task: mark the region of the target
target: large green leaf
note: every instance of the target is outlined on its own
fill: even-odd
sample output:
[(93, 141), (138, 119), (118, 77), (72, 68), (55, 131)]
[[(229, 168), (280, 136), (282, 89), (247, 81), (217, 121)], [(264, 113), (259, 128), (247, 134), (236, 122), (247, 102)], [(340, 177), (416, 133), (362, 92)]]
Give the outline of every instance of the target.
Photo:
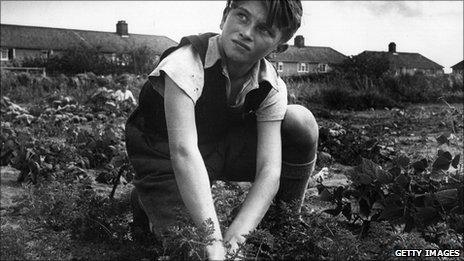
[(433, 170), (434, 169), (443, 170), (448, 170), (452, 160), (452, 155), (447, 151), (443, 151), (439, 150), (438, 153), (439, 156), (438, 157), (434, 162), (432, 165)]
[(389, 172), (382, 170), (380, 170), (377, 175), (377, 181), (381, 184), (386, 184), (391, 183), (393, 179), (393, 174), (392, 176)]
[(325, 201), (330, 201), (328, 202), (332, 201), (333, 197), (333, 194), (326, 188), (320, 193), (319, 198), (320, 196), (320, 200)]
[(428, 166), (428, 162), (427, 159), (424, 158), (419, 161), (413, 163), (412, 166), (415, 170), (415, 171), (421, 173), (419, 172), (423, 172)]
[(451, 164), (454, 168), (457, 168), (459, 164), (460, 160), (460, 156), (462, 155), (458, 154), (457, 154), (452, 161)]
[(323, 211), (334, 216), (336, 216), (340, 214), (342, 210), (342, 205), (340, 204), (339, 203), (335, 209), (327, 209)]
[(419, 225), (423, 227), (428, 225), (432, 223), (438, 222), (441, 218), (437, 209), (433, 207), (416, 207), (416, 211), (413, 215), (419, 222), (418, 226)]
[(365, 198), (361, 198), (359, 201), (359, 213), (360, 217), (365, 218), (367, 218), (368, 217), (370, 213), (371, 207), (369, 203)]
[(379, 217), (379, 220), (395, 220), (401, 218), (403, 215), (403, 207), (399, 207), (398, 205), (397, 207), (391, 206), (387, 206), (389, 207), (385, 207), (383, 211), (381, 213)]
[(456, 189), (449, 189), (445, 190), (439, 191), (435, 193), (436, 198), (440, 204), (446, 208), (448, 208), (456, 205), (459, 201), (458, 194), (458, 190)]
[(394, 178), (395, 178), (401, 174), (401, 168), (397, 167), (394, 167), (390, 169), (389, 172), (393, 177)]
[(368, 185), (376, 181), (384, 184), (388, 183), (392, 181), (392, 175), (386, 171), (382, 169), (379, 165), (368, 159), (362, 158), (361, 164), (354, 168), (353, 181), (364, 185)]
[(399, 187), (403, 188), (407, 188), (408, 184), (409, 186), (410, 178), (403, 174), (400, 175), (395, 178), (395, 185), (396, 183)]
[(449, 144), (449, 139), (448, 139), (450, 135), (450, 133), (445, 133), (436, 138), (437, 142), (441, 145), (447, 143), (445, 144)]
[(452, 156), (450, 152), (441, 150), (438, 150), (438, 155), (439, 157), (443, 157), (451, 161), (452, 160)]
[(409, 157), (408, 157), (404, 155), (402, 155), (398, 156), (398, 157), (394, 159), (394, 163), (398, 166), (401, 167), (405, 167), (409, 165), (410, 161)]

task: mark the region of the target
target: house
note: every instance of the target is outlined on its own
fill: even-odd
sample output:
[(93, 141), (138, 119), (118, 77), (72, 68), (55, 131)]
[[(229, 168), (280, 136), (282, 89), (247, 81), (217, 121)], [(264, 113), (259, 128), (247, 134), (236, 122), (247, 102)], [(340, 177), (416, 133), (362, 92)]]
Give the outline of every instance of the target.
[(457, 74), (464, 75), (464, 60), (460, 62), (452, 66), (451, 65), (452, 70), (452, 74)]
[(89, 47), (94, 48), (106, 57), (113, 60), (118, 59), (117, 54), (122, 54), (127, 53), (136, 48), (145, 46), (150, 48), (159, 56), (168, 48), (177, 44), (176, 42), (165, 36), (134, 34), (129, 34), (128, 29), (128, 24), (124, 21), (118, 21), (116, 25), (116, 32), (111, 32), (93, 31), (69, 29), (4, 24), (0, 24), (1, 39), (0, 37), (1, 59), (2, 65), (14, 59), (20, 60), (29, 57), (42, 57), (46, 58), (55, 55), (59, 55), (67, 50), (78, 47)]
[(272, 54), (268, 58), (274, 65), (281, 76), (301, 76), (311, 74), (326, 73), (332, 71), (334, 65), (341, 64), (347, 57), (339, 52), (329, 47), (309, 46), (305, 46), (303, 35), (297, 35), (294, 40), (294, 45), (287, 48), (284, 52)]
[(377, 58), (384, 59), (388, 60), (390, 70), (395, 76), (402, 75), (413, 75), (417, 73), (422, 73), (425, 75), (434, 76), (443, 75), (444, 73), (443, 69), (444, 67), (440, 65), (418, 53), (402, 52), (396, 52), (396, 43), (392, 42), (388, 46), (388, 52), (382, 51), (365, 51), (359, 54), (358, 53), (358, 57), (367, 58)]

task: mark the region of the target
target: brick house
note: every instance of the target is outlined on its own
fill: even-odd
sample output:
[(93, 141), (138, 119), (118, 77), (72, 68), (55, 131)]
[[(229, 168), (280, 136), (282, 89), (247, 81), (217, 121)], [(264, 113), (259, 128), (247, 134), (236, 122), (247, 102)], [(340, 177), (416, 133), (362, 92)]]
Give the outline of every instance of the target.
[(274, 65), (281, 76), (301, 76), (311, 74), (327, 73), (333, 70), (333, 66), (342, 63), (347, 57), (339, 52), (329, 47), (309, 46), (305, 46), (303, 35), (299, 35), (294, 38), (294, 45), (289, 47), (283, 52), (270, 55), (268, 58)]
[(369, 58), (376, 58), (387, 59), (389, 64), (390, 70), (394, 75), (406, 75), (404, 74), (413, 75), (416, 73), (422, 73), (425, 75), (434, 76), (443, 75), (444, 73), (443, 69), (444, 67), (440, 65), (418, 53), (400, 52), (396, 52), (396, 44), (392, 41), (388, 46), (388, 52), (382, 51), (365, 51), (359, 54), (358, 53), (358, 57)]
[(457, 74), (464, 75), (464, 60), (460, 62), (452, 66), (451, 65), (452, 70), (452, 74)]
[(128, 24), (124, 21), (119, 21), (116, 25), (116, 32), (107, 32), (41, 27), (4, 24), (0, 24), (1, 39), (0, 37), (1, 61), (2, 66), (15, 59), (20, 60), (29, 57), (42, 57), (46, 58), (55, 55), (59, 55), (67, 50), (81, 46), (94, 48), (109, 59), (116, 60), (120, 58), (116, 55), (127, 53), (136, 48), (145, 46), (150, 48), (159, 55), (168, 48), (177, 44), (175, 41), (165, 36), (134, 34), (129, 34), (128, 29)]

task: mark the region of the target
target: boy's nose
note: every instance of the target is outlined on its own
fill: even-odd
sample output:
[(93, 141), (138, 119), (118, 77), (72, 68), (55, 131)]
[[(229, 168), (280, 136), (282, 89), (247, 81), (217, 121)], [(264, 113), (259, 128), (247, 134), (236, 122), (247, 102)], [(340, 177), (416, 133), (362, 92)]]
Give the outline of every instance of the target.
[(243, 40), (247, 41), (251, 41), (252, 37), (252, 27), (250, 26), (244, 26), (240, 32), (240, 35)]

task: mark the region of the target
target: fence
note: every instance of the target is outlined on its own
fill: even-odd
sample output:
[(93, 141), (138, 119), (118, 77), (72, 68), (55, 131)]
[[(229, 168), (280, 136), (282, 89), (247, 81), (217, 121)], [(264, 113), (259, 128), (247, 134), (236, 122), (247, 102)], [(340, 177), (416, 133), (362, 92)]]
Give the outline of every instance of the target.
[(35, 73), (41, 73), (45, 78), (46, 74), (46, 71), (44, 67), (0, 67), (1, 70), (19, 71), (25, 72), (30, 73), (28, 72)]

